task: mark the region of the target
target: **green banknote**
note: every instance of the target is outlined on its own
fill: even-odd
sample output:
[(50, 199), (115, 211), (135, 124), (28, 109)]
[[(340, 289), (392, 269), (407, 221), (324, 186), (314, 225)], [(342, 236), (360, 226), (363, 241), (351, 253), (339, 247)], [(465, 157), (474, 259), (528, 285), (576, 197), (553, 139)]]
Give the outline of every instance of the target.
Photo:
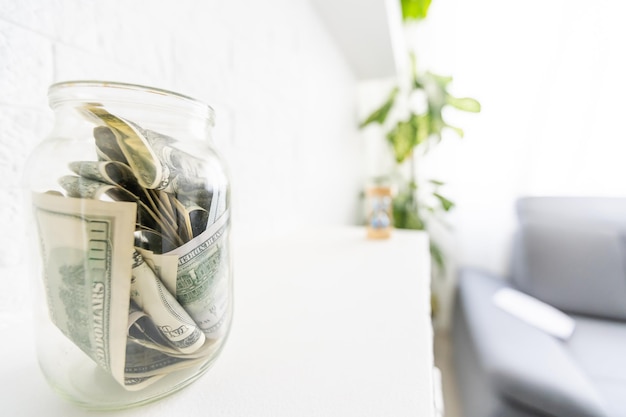
[(54, 324), (77, 346), (123, 385), (128, 322), (130, 282), (133, 254), (133, 234), (136, 216), (136, 204), (127, 202), (111, 202), (65, 197), (49, 194), (33, 193), (33, 203), (43, 258), (43, 270), (49, 313)]
[(215, 339), (222, 336), (225, 329), (224, 322), (227, 318), (230, 307), (229, 293), (230, 255), (228, 251), (229, 213), (227, 210), (223, 215), (204, 232), (184, 245), (166, 254), (178, 256), (178, 264), (176, 280), (176, 298), (193, 319), (197, 325), (204, 333), (208, 339)]
[(163, 166), (148, 143), (144, 135), (131, 123), (123, 119), (111, 114), (103, 108), (96, 105), (89, 105), (84, 107), (85, 112), (106, 125), (109, 130), (105, 130), (99, 129), (94, 132), (98, 135), (104, 135), (104, 138), (96, 138), (100, 144), (107, 141), (112, 136), (116, 139), (117, 149), (123, 154), (123, 158), (120, 162), (127, 162), (140, 183), (143, 187), (151, 189), (155, 188), (162, 187), (164, 182), (169, 178), (169, 173), (163, 172)]
[(131, 300), (143, 311), (149, 315), (163, 337), (167, 341), (167, 345), (174, 348), (182, 353), (192, 353), (198, 350), (204, 344), (205, 336), (198, 328), (193, 320), (168, 290), (164, 286), (154, 272), (139, 253), (135, 252), (133, 256), (133, 270), (131, 282)]

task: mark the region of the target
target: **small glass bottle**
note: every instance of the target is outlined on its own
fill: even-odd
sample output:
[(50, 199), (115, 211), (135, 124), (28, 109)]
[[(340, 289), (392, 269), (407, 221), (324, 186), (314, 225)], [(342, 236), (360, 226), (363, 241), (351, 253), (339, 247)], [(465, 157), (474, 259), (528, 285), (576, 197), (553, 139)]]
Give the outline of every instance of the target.
[(232, 310), (232, 273), (230, 243), (230, 184), (224, 163), (210, 142), (215, 113), (209, 106), (185, 96), (154, 88), (111, 82), (82, 81), (54, 84), (49, 88), (49, 103), (55, 115), (54, 129), (29, 156), (24, 174), (27, 203), (32, 214), (32, 245), (38, 247), (40, 256), (33, 261), (36, 342), (39, 364), (49, 384), (68, 400), (90, 409), (119, 409), (150, 402), (182, 388), (201, 376), (219, 355), (230, 329)]

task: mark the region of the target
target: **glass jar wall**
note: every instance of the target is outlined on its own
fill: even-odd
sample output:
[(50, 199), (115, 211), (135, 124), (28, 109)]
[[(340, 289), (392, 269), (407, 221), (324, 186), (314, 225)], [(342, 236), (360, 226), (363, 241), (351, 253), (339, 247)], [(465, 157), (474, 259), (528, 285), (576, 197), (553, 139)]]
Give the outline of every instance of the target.
[(30, 155), (24, 174), (27, 202), (32, 215), (32, 245), (38, 247), (40, 256), (33, 260), (37, 352), (40, 366), (51, 387), (71, 401), (91, 409), (117, 409), (141, 404), (163, 397), (191, 383), (208, 369), (222, 349), (230, 328), (232, 309), (232, 271), (229, 238), (230, 216), (229, 179), (223, 162), (212, 146), (213, 109), (188, 97), (157, 89), (118, 83), (84, 81), (55, 84), (49, 88), (49, 103), (56, 117), (53, 131)]

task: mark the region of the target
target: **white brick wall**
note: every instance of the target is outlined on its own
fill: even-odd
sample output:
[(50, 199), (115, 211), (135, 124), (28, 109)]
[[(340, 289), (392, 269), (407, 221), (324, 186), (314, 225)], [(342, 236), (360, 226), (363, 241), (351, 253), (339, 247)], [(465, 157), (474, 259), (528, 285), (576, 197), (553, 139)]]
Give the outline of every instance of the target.
[(356, 80), (308, 0), (227, 1), (213, 0), (142, 1), (138, 0), (0, 0), (0, 196), (0, 281), (4, 281), (8, 272), (26, 260), (21, 244), (23, 211), (19, 197), (19, 183), (25, 157), (51, 126), (52, 114), (47, 105), (47, 88), (53, 82), (75, 79), (99, 79), (139, 83), (172, 90), (195, 97), (213, 105), (217, 112), (217, 142), (230, 167), (233, 179), (235, 225), (241, 233), (272, 233), (304, 224), (337, 224), (354, 222), (362, 171), (363, 147), (356, 127), (355, 94)]

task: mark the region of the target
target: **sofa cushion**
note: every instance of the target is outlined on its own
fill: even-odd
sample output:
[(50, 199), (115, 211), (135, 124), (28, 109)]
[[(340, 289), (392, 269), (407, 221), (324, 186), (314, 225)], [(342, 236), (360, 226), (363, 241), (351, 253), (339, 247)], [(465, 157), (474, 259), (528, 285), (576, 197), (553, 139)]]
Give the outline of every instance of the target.
[(575, 316), (576, 328), (572, 336), (565, 345), (569, 353), (591, 381), (596, 389), (604, 400), (609, 410), (609, 415), (617, 417), (626, 417), (626, 322), (597, 319), (587, 317)]
[(471, 336), (479, 357), (492, 382), (492, 387), (503, 399), (539, 413), (557, 417), (573, 417), (608, 416), (604, 403), (590, 380), (572, 358), (559, 340), (524, 322), (497, 307), (492, 301), (493, 294), (507, 283), (482, 271), (474, 270), (465, 270), (460, 274), (458, 287), (459, 305), (466, 317)]
[(527, 293), (557, 308), (567, 312), (626, 320), (626, 253), (624, 235), (620, 229), (602, 224), (589, 225), (583, 222), (571, 223), (565, 220), (551, 222), (535, 220), (528, 220), (521, 223), (513, 256), (514, 260), (513, 283)]
[(626, 228), (626, 198), (606, 197), (585, 197), (545, 196), (543, 197), (526, 197), (518, 199), (516, 203), (516, 212), (520, 222), (543, 220), (550, 222), (566, 221), (572, 223), (590, 223), (611, 225), (617, 228)]

